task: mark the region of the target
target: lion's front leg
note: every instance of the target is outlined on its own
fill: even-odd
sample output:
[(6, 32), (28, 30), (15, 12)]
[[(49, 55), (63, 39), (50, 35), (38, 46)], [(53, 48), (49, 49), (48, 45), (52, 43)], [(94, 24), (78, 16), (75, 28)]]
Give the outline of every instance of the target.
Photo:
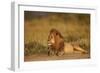
[(49, 46), (48, 49), (48, 56), (54, 55), (54, 51), (52, 47)]
[(48, 56), (52, 55), (51, 54), (50, 47), (48, 47)]
[(56, 51), (56, 55), (59, 56), (60, 56), (64, 55), (64, 51), (63, 50), (61, 51)]

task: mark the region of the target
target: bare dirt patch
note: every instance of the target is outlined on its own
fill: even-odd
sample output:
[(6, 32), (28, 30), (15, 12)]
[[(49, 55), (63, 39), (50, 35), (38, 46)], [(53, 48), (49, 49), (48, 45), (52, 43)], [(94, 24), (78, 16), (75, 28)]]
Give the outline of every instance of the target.
[(75, 54), (71, 53), (69, 54), (64, 54), (63, 56), (59, 56), (53, 55), (55, 56), (49, 56), (45, 54), (40, 54), (42, 55), (37, 54), (28, 56), (25, 56), (24, 59), (25, 62), (34, 61), (43, 61), (56, 60), (64, 60), (77, 59), (89, 59), (90, 57), (90, 55), (88, 54), (74, 53)]

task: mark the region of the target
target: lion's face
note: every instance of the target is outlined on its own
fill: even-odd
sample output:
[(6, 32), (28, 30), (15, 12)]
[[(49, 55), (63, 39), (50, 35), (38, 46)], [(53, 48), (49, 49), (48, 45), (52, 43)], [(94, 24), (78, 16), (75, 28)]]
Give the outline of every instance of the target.
[(48, 37), (48, 46), (55, 44), (55, 37), (53, 33), (51, 33)]

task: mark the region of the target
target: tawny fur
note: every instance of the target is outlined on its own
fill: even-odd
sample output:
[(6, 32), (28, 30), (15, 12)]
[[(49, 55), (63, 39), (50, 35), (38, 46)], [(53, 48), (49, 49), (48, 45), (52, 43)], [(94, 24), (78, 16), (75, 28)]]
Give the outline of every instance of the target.
[(69, 43), (64, 43), (64, 53), (87, 53), (87, 51), (82, 48), (81, 47), (77, 45), (73, 45)]

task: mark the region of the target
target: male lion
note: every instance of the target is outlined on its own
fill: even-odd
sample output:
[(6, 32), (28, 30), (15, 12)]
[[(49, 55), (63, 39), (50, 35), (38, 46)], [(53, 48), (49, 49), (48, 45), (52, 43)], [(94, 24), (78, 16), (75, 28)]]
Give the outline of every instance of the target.
[(54, 54), (52, 55), (56, 54), (57, 56), (62, 55), (65, 53), (73, 53), (77, 51), (81, 53), (87, 53), (87, 51), (86, 51), (77, 45), (69, 43), (64, 42), (64, 38), (63, 37), (59, 31), (55, 29), (51, 29), (50, 32), (49, 36), (48, 37), (48, 55), (50, 55)]

